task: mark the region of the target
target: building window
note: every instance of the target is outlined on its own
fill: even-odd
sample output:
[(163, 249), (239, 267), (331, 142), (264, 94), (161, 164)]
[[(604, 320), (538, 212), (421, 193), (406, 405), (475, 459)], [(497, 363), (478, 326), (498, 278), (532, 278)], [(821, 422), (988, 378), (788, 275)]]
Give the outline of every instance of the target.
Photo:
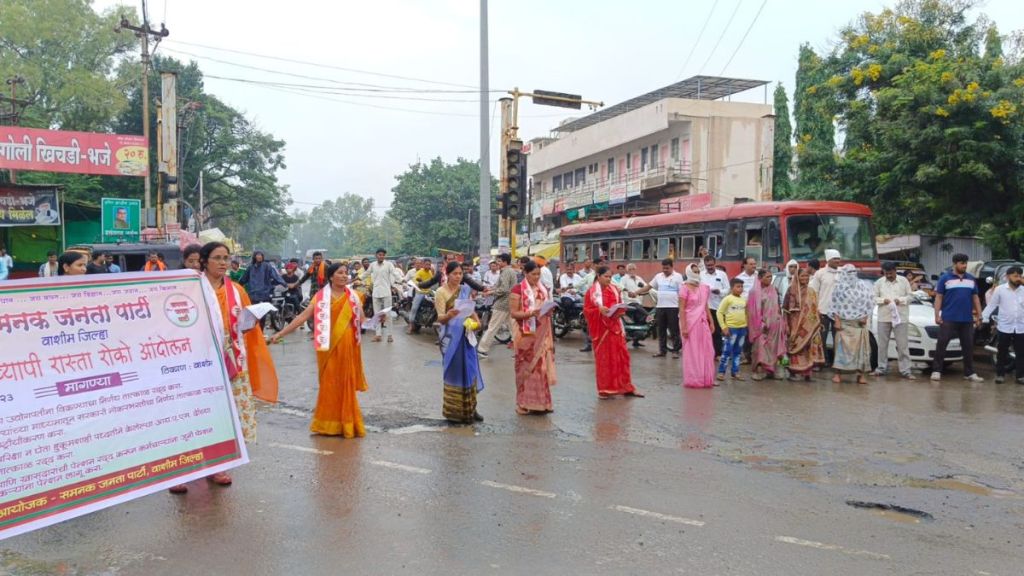
[(640, 171), (646, 171), (648, 167), (649, 159), (648, 152), (648, 148), (644, 146), (641, 150)]
[(651, 145), (650, 161), (650, 165), (651, 169), (657, 169), (659, 161), (658, 152), (659, 154), (659, 148), (658, 144)]
[(672, 139), (670, 143), (670, 153), (672, 161), (679, 161), (679, 146), (680, 142), (678, 137)]
[(552, 185), (553, 191), (560, 191), (562, 188), (562, 176), (558, 175), (553, 177)]
[(563, 189), (571, 189), (573, 186), (573, 172), (568, 172), (563, 175)]
[(631, 154), (632, 153), (627, 152), (626, 157), (626, 171), (628, 172), (632, 171)]
[(614, 158), (609, 158), (607, 161), (607, 181), (611, 182), (614, 181), (615, 167), (615, 162)]
[(584, 184), (586, 180), (586, 168), (578, 168), (575, 172), (574, 186), (578, 187)]

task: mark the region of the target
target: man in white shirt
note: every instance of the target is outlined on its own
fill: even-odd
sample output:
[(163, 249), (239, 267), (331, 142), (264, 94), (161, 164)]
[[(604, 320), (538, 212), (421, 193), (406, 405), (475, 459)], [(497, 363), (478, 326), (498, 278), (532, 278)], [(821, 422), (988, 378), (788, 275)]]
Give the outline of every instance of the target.
[(875, 376), (885, 376), (887, 371), (890, 335), (895, 334), (898, 357), (898, 364), (900, 375), (909, 380), (915, 379), (911, 371), (911, 362), (908, 339), (909, 303), (912, 290), (908, 279), (897, 274), (895, 263), (885, 262), (882, 266), (884, 276), (875, 282), (874, 290), (877, 307), (877, 325), (876, 336), (878, 344), (878, 364)]
[(998, 323), (996, 327), (998, 332), (996, 377), (995, 383), (1005, 382), (1005, 376), (1009, 363), (1009, 347), (1012, 341), (1015, 354), (1015, 376), (1018, 384), (1024, 384), (1024, 291), (1021, 287), (1024, 282), (1024, 270), (1017, 265), (1007, 269), (1006, 283), (997, 287), (989, 300), (982, 314), (983, 321), (988, 322), (993, 312), (998, 309)]
[[(839, 251), (834, 249), (825, 249), (825, 256), (827, 265), (819, 269), (810, 280), (809, 287), (817, 293), (819, 312), (821, 320), (822, 342), (826, 343), (828, 334), (834, 334), (834, 325), (832, 315), (832, 297), (835, 287), (841, 262), (841, 255)], [(831, 365), (834, 357), (834, 350), (826, 346), (825, 353), (827, 365)]]
[(708, 304), (714, 324), (713, 343), (716, 358), (722, 355), (722, 332), (717, 315), (717, 311), (724, 296), (729, 293), (730, 281), (725, 271), (718, 269), (715, 257), (702, 251), (705, 255), (701, 264), (701, 283), (708, 286), (710, 290), (709, 300)]
[(559, 276), (558, 285), (558, 290), (560, 294), (569, 294), (573, 292), (574, 288), (573, 288), (575, 279), (574, 268), (571, 263), (567, 263), (564, 267), (565, 272), (564, 272)]
[[(372, 287), (372, 296), (374, 315), (379, 314), (382, 310), (393, 307), (392, 286), (402, 281), (402, 275), (391, 261), (385, 260), (386, 250), (379, 248), (376, 253), (376, 261), (370, 264), (368, 270)], [(387, 315), (385, 315), (377, 326), (373, 342), (381, 342), (383, 332), (387, 334), (387, 340), (390, 344), (393, 340), (387, 321)]]
[(621, 278), (619, 284), (620, 289), (622, 293), (622, 302), (625, 304), (642, 304), (642, 298), (638, 296), (632, 296), (629, 294), (634, 294), (646, 286), (646, 284), (643, 279), (636, 275), (636, 265), (632, 263), (626, 265), (625, 272)]
[(674, 271), (673, 267), (674, 263), (672, 259), (664, 259), (662, 263), (662, 271), (653, 278), (648, 286), (630, 294), (632, 298), (656, 290), (657, 300), (655, 316), (659, 342), (659, 352), (655, 353), (653, 357), (663, 357), (667, 355), (669, 338), (671, 338), (673, 358), (678, 358), (681, 347), (679, 332), (679, 288), (684, 282), (682, 275)]
[(736, 276), (743, 281), (744, 285), (742, 297), (747, 300), (751, 291), (757, 279), (757, 260), (753, 257), (746, 257), (743, 262), (742, 271)]
[(541, 271), (540, 283), (547, 289), (549, 294), (553, 294), (554, 286), (554, 280), (552, 272), (548, 266), (547, 259), (542, 256), (538, 255), (533, 258), (535, 262)]

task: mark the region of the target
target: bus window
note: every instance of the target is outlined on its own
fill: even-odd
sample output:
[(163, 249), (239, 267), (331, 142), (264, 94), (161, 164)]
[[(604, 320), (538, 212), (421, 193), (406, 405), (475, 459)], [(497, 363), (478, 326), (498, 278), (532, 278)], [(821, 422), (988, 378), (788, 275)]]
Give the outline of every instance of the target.
[(726, 224), (725, 245), (725, 255), (730, 256), (738, 256), (741, 248), (741, 231), (739, 222), (731, 222)]
[(765, 247), (766, 245), (766, 254), (768, 258), (777, 259), (781, 254), (781, 240), (779, 227), (777, 219), (771, 219), (768, 221)]
[(610, 258), (613, 261), (620, 261), (625, 260), (625, 247), (623, 241), (616, 241), (611, 243), (611, 247)]
[(763, 230), (760, 226), (760, 222), (749, 223), (745, 232), (744, 253), (744, 258), (753, 257), (759, 264), (762, 262), (764, 251)]
[(661, 259), (669, 257), (669, 238), (659, 238), (657, 242), (657, 251), (653, 258), (654, 259)]
[(675, 260), (679, 252), (677, 248), (677, 242), (675, 238), (671, 238), (673, 239), (669, 239), (669, 242), (667, 258)]
[(825, 248), (833, 248), (839, 250), (844, 260), (874, 261), (877, 257), (874, 237), (869, 217), (846, 215), (836, 215), (820, 214), (818, 215), (796, 215), (786, 218), (788, 258), (803, 260), (823, 257)]
[(632, 240), (630, 243), (631, 250), (631, 254), (630, 259), (636, 261), (642, 260), (644, 257), (644, 241), (640, 240)]
[(656, 255), (654, 251), (654, 241), (650, 239), (644, 239), (643, 242), (643, 259), (646, 260), (655, 259)]
[(681, 239), (681, 246), (680, 257), (687, 259), (693, 258), (697, 256), (696, 236), (683, 236)]
[(719, 234), (711, 234), (707, 236), (707, 244), (708, 254), (718, 259), (722, 258), (723, 255), (722, 250), (722, 236)]

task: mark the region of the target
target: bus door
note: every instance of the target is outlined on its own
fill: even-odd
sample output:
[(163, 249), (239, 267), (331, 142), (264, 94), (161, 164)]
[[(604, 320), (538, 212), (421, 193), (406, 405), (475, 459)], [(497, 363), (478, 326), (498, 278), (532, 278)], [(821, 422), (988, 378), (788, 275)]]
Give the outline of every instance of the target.
[(763, 236), (765, 266), (774, 271), (782, 270), (782, 236), (778, 218), (767, 218)]

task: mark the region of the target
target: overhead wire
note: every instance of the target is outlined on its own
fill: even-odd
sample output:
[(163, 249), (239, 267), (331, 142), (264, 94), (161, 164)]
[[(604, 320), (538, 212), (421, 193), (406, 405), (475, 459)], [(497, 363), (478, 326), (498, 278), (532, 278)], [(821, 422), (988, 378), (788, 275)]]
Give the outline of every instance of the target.
[(414, 77), (402, 75), (372, 71), (289, 58), (214, 46), (177, 40), (168, 40), (171, 42), (188, 46), (249, 56), (309, 66), (388, 78), (432, 84), (465, 88), (479, 88), (473, 85)]
[(743, 45), (749, 34), (759, 18), (763, 10), (767, 3), (767, 0), (763, 0), (756, 14), (740, 40), (736, 48), (731, 55), (719, 74), (721, 76), (731, 63)]
[(681, 78), (686, 69), (686, 67), (691, 59), (705, 32), (719, 2), (719, 0), (715, 0), (690, 50), (679, 71), (675, 77), (677, 80)]
[(229, 77), (205, 73), (203, 77), (247, 84), (288, 88), (322, 94), (352, 96), (356, 97), (390, 99), (435, 102), (478, 103), (480, 99), (431, 98), (415, 96), (402, 96), (390, 94), (350, 92), (349, 89), (329, 87), (330, 86), (308, 85), (268, 81), (234, 77)]
[(736, 15), (739, 9), (742, 4), (743, 0), (738, 0), (735, 8), (727, 21), (725, 26), (708, 56), (700, 68), (698, 74), (702, 73), (714, 55), (717, 49), (720, 45), (735, 18)]

